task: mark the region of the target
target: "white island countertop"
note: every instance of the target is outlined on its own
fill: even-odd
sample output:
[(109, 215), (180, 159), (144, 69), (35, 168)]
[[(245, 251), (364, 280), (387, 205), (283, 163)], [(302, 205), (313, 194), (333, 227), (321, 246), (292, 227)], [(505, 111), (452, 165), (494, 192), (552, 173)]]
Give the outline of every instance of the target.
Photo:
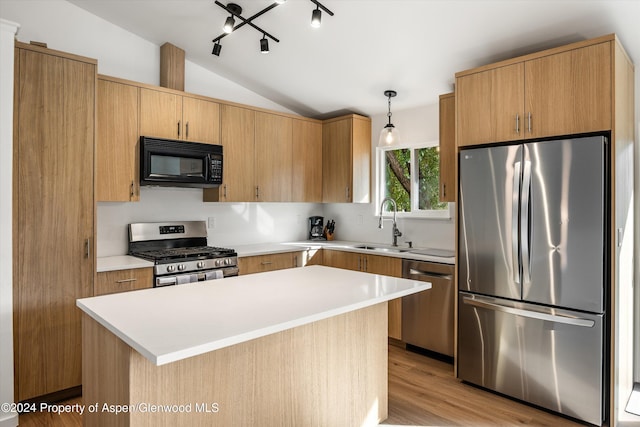
[(92, 318), (156, 365), (162, 365), (222, 348), (415, 293), (430, 289), (430, 283), (320, 266), (309, 266), (189, 284), (114, 294), (77, 300), (77, 306)]

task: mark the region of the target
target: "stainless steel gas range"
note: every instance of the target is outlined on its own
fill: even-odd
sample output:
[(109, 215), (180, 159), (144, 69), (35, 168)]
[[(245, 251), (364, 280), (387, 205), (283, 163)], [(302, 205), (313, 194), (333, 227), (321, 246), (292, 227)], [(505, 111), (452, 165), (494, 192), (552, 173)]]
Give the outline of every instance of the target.
[(154, 262), (154, 287), (183, 284), (234, 276), (238, 276), (237, 253), (232, 249), (208, 246), (206, 223), (202, 221), (184, 221), (182, 222), (143, 223), (129, 224), (129, 255), (145, 259)]

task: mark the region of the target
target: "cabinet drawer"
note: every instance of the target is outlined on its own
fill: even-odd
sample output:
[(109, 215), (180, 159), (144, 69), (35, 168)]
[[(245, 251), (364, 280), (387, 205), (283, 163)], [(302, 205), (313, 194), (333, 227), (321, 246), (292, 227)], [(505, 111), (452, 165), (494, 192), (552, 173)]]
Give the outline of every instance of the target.
[(153, 268), (140, 268), (138, 269), (118, 270), (114, 271), (102, 272), (97, 273), (97, 278), (94, 291), (95, 296), (141, 289), (153, 288)]
[(276, 270), (291, 268), (299, 266), (302, 259), (302, 251), (292, 252), (261, 255), (246, 257), (238, 258), (239, 274), (243, 275)]

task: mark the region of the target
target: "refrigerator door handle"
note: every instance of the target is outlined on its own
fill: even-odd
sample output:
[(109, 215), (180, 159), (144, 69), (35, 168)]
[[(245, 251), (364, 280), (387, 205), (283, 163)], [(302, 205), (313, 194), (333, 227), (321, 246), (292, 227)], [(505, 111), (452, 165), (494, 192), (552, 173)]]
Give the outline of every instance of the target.
[(516, 162), (514, 166), (513, 187), (513, 197), (511, 202), (512, 208), (512, 255), (513, 275), (513, 279), (516, 284), (520, 285), (520, 272), (521, 268), (518, 250), (519, 241), (518, 236), (518, 212), (520, 196), (521, 162)]
[(575, 317), (571, 317), (521, 309), (513, 307), (506, 306), (483, 300), (477, 296), (473, 297), (467, 296), (463, 296), (463, 302), (464, 304), (486, 309), (492, 310), (534, 319), (559, 323), (575, 326), (586, 327), (590, 328), (594, 326), (595, 322), (591, 320)]
[(530, 284), (531, 280), (530, 269), (531, 265), (530, 252), (530, 224), (529, 211), (531, 195), (531, 161), (527, 160), (524, 163), (523, 179), (521, 205), (520, 215), (521, 229), (520, 237), (521, 241), (522, 264), (523, 276), (523, 284)]

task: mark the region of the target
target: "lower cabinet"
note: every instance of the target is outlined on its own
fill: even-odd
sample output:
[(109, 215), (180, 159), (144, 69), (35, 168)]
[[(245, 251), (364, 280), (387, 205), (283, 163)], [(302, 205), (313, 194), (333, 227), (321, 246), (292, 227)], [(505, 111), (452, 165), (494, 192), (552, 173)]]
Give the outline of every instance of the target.
[(97, 273), (97, 279), (95, 283), (94, 292), (95, 297), (96, 296), (135, 290), (153, 288), (153, 268), (144, 268), (120, 270), (101, 272)]
[[(346, 269), (396, 277), (402, 277), (402, 259), (400, 258), (381, 256), (334, 250), (323, 249), (323, 265), (331, 267)], [(388, 313), (389, 321), (388, 323), (389, 337), (399, 340), (402, 338), (402, 327), (401, 323), (402, 315), (402, 299), (397, 299), (388, 302)]]
[(304, 253), (306, 251), (295, 251), (293, 252), (278, 253), (245, 257), (239, 257), (238, 260), (239, 274), (243, 275), (284, 269), (298, 267), (303, 265)]

